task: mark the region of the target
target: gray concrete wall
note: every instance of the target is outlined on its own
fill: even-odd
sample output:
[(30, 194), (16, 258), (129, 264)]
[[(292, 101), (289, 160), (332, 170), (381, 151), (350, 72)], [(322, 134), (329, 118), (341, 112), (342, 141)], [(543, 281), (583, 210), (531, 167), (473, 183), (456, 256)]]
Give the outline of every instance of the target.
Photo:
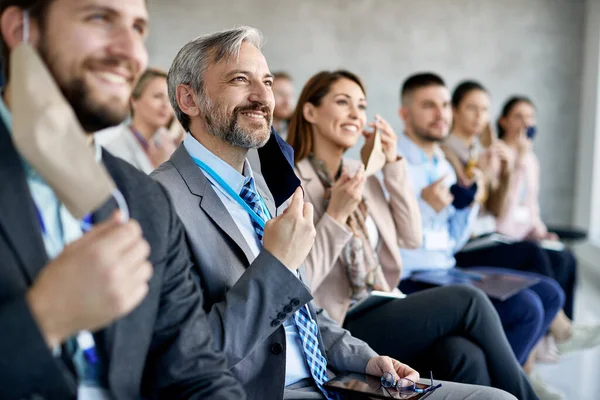
[(369, 114), (380, 113), (400, 131), (402, 127), (397, 115), (399, 85), (407, 75), (420, 70), (433, 70), (443, 75), (451, 87), (463, 78), (474, 78), (483, 82), (490, 90), (494, 98), (493, 110), (495, 115), (505, 98), (514, 93), (523, 93), (532, 97), (538, 106), (540, 135), (535, 143), (542, 167), (542, 212), (546, 221), (554, 223), (570, 223), (573, 214), (575, 170), (581, 88), (585, 4), (582, 0), (199, 0), (150, 0), (152, 32), (148, 42), (152, 65), (167, 68), (179, 47), (186, 41), (202, 34), (243, 24), (259, 28), (268, 40), (264, 51), (272, 70), (284, 69), (292, 74), (300, 87), (312, 74), (320, 70), (343, 67), (358, 73), (368, 86)]

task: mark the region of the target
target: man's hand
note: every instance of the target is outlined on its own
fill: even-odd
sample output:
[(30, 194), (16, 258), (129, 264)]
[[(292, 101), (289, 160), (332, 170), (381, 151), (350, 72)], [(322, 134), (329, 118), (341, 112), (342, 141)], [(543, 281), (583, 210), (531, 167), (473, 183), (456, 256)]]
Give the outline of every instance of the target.
[(136, 221), (121, 223), (119, 214), (115, 213), (108, 221), (98, 224), (88, 233), (78, 240), (66, 246), (61, 254), (41, 271), (38, 278), (27, 293), (28, 304), (50, 347), (57, 346), (70, 336), (81, 330), (98, 330), (130, 312), (144, 299), (148, 292), (148, 282), (151, 278), (153, 269), (148, 260), (151, 246), (143, 239), (141, 228)]
[(303, 196), (303, 189), (300, 187), (296, 189), (289, 206), (282, 215), (268, 221), (265, 226), (263, 241), (263, 247), (268, 251), (290, 270), (295, 271), (301, 266), (311, 249), (313, 244), (316, 233), (313, 218), (313, 206), (309, 203), (304, 203)]
[(342, 176), (334, 183), (331, 189), (331, 198), (326, 212), (341, 225), (345, 225), (348, 218), (357, 208), (363, 197), (364, 188), (366, 180), (364, 172), (364, 166), (361, 165), (357, 173), (352, 178), (346, 170), (342, 171)]
[(438, 213), (445, 209), (447, 207), (453, 202), (454, 198), (447, 187), (444, 182), (446, 175), (430, 185), (424, 188), (421, 193), (421, 196), (426, 203), (428, 204)]
[(417, 383), (420, 378), (419, 373), (415, 370), (404, 364), (403, 364), (396, 360), (387, 356), (377, 356), (369, 359), (365, 372), (367, 374), (379, 377), (383, 376), (385, 372), (390, 372), (396, 381), (402, 378), (407, 378)]

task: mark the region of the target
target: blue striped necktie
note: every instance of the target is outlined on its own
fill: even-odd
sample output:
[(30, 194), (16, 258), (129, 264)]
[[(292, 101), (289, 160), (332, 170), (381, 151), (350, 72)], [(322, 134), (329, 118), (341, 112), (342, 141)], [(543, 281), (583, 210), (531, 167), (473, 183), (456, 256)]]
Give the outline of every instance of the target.
[[(326, 374), (327, 366), (327, 361), (323, 355), (319, 346), (318, 325), (310, 315), (306, 306), (304, 306), (294, 313), (294, 318), (301, 340), (305, 358), (312, 376), (317, 385), (327, 398), (331, 398), (325, 391), (322, 386), (328, 379)], [(250, 178), (244, 185), (239, 195), (248, 205), (263, 221), (267, 221), (259, 196), (255, 190), (253, 178)], [(262, 227), (251, 217), (252, 225), (261, 243), (265, 232)]]
[[(265, 223), (268, 219), (261, 205), (260, 197), (257, 193), (254, 188), (254, 179), (250, 177), (246, 182), (242, 188), (240, 194), (240, 196), (246, 203)], [(251, 219), (252, 225), (261, 243), (264, 235), (264, 231), (260, 224), (252, 218)]]

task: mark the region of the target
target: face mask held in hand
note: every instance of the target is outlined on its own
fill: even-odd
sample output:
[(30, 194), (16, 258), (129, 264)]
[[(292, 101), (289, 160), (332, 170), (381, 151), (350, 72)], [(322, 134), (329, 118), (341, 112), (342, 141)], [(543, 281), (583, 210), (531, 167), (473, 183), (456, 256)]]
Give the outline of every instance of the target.
[(115, 197), (125, 221), (128, 217), (127, 207), (122, 196), (103, 165), (97, 162), (93, 147), (88, 144), (85, 134), (71, 107), (61, 92), (39, 54), (28, 41), (29, 27), (29, 17), (25, 13), (23, 42), (12, 51), (10, 59), (11, 81), (10, 102), (13, 115), (13, 139), (16, 147), (22, 156), (46, 181), (74, 217), (80, 219), (91, 213), (105, 203), (111, 196)]

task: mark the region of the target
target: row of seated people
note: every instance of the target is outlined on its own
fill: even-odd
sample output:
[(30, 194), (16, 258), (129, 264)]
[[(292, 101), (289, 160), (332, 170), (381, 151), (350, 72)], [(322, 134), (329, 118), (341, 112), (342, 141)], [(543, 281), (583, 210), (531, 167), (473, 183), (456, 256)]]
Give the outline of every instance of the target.
[[(558, 239), (541, 221), (538, 203), (539, 167), (531, 146), (533, 138), (527, 129), (535, 125), (535, 106), (527, 97), (513, 97), (507, 102), (498, 121), (498, 138), (490, 130), (490, 97), (484, 86), (470, 80), (459, 84), (451, 95), (441, 77), (429, 73), (417, 74), (407, 79), (402, 87), (399, 114), (406, 129), (399, 139), (389, 123), (377, 114), (373, 123), (366, 124), (366, 89), (358, 76), (342, 70), (317, 74), (306, 83), (294, 108), (294, 85), (288, 73), (274, 73), (273, 89), (275, 104), (273, 124), (294, 148), (296, 172), (302, 183), (306, 200), (313, 205), (317, 239), (305, 263), (315, 302), (355, 336), (367, 341), (376, 351), (404, 360), (423, 372), (427, 365), (449, 380), (457, 377), (450, 372), (462, 354), (482, 354), (470, 357), (472, 363), (488, 358), (493, 345), (481, 340), (482, 332), (471, 329), (466, 338), (453, 337), (451, 333), (466, 329), (441, 319), (451, 309), (457, 312), (466, 307), (436, 293), (437, 303), (427, 296), (411, 296), (347, 317), (348, 308), (374, 290), (412, 294), (434, 287), (410, 278), (421, 271), (442, 270), (460, 266), (478, 271), (525, 275), (540, 281), (507, 300), (491, 299), (515, 354), (540, 398), (562, 398), (534, 374), (535, 361), (558, 361), (559, 354), (595, 346), (600, 342), (600, 328), (572, 325), (576, 263), (569, 250), (545, 249), (539, 241)], [(168, 121), (167, 75), (150, 70), (152, 80), (142, 79), (132, 98), (132, 122), (116, 129), (116, 138), (104, 139), (107, 149), (148, 173), (165, 160), (151, 161), (155, 153), (146, 145)], [(368, 139), (378, 130), (386, 160), (379, 176), (366, 176), (360, 162), (344, 158), (344, 153), (355, 146), (361, 135)], [(471, 251), (460, 251), (470, 236), (495, 231), (511, 236), (515, 241)], [(468, 188), (476, 181), (478, 189), (474, 202), (458, 206), (450, 189), (454, 184)], [(440, 326), (430, 327), (430, 317), (411, 315), (410, 329), (401, 323), (411, 310), (433, 308), (438, 302), (446, 306), (434, 313)], [(492, 379), (482, 366), (471, 366), (468, 382), (489, 385)], [(439, 347), (427, 347), (437, 339), (448, 360), (432, 367), (433, 354), (423, 357), (424, 349), (439, 355)], [(418, 332), (435, 332), (434, 338), (425, 338), (420, 346), (414, 339)], [(195, 137), (192, 133), (183, 146), (189, 150)], [(140, 138), (140, 132), (146, 132), (147, 139)]]
[[(343, 320), (350, 301), (358, 300), (370, 290), (388, 291), (397, 286), (406, 294), (421, 292), (434, 286), (410, 278), (422, 271), (443, 270), (457, 266), (455, 255), (470, 237), (476, 220), (489, 214), (477, 202), (462, 204), (456, 202), (463, 193), (449, 190), (458, 179), (450, 163), (446, 160), (440, 143), (447, 152), (458, 139), (459, 126), (485, 125), (486, 117), (474, 121), (460, 118), (460, 111), (474, 107), (459, 97), (465, 85), (460, 85), (452, 98), (442, 79), (434, 74), (417, 74), (407, 78), (402, 87), (399, 113), (406, 131), (398, 139), (388, 123), (378, 116), (365, 136), (370, 136), (375, 128), (380, 134), (386, 160), (381, 179), (347, 171), (350, 160), (343, 161), (343, 153), (355, 144), (360, 134), (351, 134), (354, 124), (360, 133), (365, 124), (366, 93), (359, 77), (345, 71), (319, 73), (305, 85), (288, 127), (287, 137), (295, 152), (296, 167), (308, 199), (315, 207), (317, 240), (309, 256), (308, 269), (313, 269), (312, 286), (317, 303), (324, 307), (355, 335), (371, 343), (377, 351), (396, 354), (383, 327), (389, 324), (404, 328), (403, 321), (407, 299), (387, 303), (366, 313)], [(527, 100), (511, 100), (499, 122), (503, 130), (502, 141), (527, 148), (507, 161), (497, 147), (510, 154), (509, 144), (494, 143), (482, 159), (493, 165), (500, 165), (502, 185), (509, 188), (504, 213), (499, 224), (501, 231), (527, 241), (461, 254), (463, 266), (479, 271), (534, 277), (540, 282), (506, 300), (492, 300), (514, 352), (540, 398), (561, 398), (560, 394), (545, 385), (533, 372), (536, 358), (548, 359), (548, 346), (536, 349), (542, 340), (551, 344), (557, 339), (559, 351), (565, 352), (595, 346), (600, 341), (598, 327), (574, 327), (571, 320), (561, 309), (565, 303), (564, 287), (569, 296), (565, 311), (572, 315), (574, 276), (574, 262), (570, 252), (545, 251), (537, 241), (552, 237), (540, 221), (537, 205), (537, 189), (526, 168), (534, 169), (537, 163), (527, 144), (531, 140), (525, 136), (526, 128), (532, 124), (533, 105)], [(495, 181), (475, 169), (473, 178), (466, 176), (464, 169), (471, 160), (467, 158), (457, 165), (463, 189), (477, 181), (479, 190), (474, 197), (477, 201)], [(517, 221), (521, 233), (510, 233), (510, 215), (528, 212), (530, 219)], [(555, 267), (564, 278), (558, 283), (553, 279), (558, 276), (550, 267), (548, 258), (555, 256)], [(450, 139), (446, 140), (451, 126), (453, 112), (457, 116)], [(329, 246), (329, 251), (319, 251), (320, 238)], [(345, 232), (335, 229), (332, 219), (346, 228)], [(474, 105), (487, 111), (489, 103)], [(396, 149), (400, 150), (404, 161), (397, 159)], [(426, 332), (428, 328), (419, 326), (415, 332)], [(478, 132), (476, 126), (470, 137), (473, 141)], [(529, 116), (526, 120), (518, 114), (527, 112)], [(523, 191), (527, 193), (523, 200), (517, 198)], [(522, 186), (530, 181), (531, 189)]]
[[(370, 126), (381, 134), (385, 189), (358, 167), (358, 174), (341, 165), (343, 152), (354, 145), (366, 126), (366, 95), (360, 80), (348, 72), (322, 73), (309, 82), (324, 85), (296, 107), (297, 135), (305, 150), (295, 152), (270, 129), (274, 105), (273, 78), (261, 50), (262, 34), (253, 28), (243, 27), (204, 36), (187, 43), (177, 54), (167, 78), (168, 98), (186, 135), (182, 145), (151, 174), (152, 179), (81, 136), (121, 123), (127, 116), (133, 84), (147, 65), (147, 51), (143, 43), (148, 23), (145, 2), (88, 1), (83, 9), (69, 0), (13, 1), (0, 3), (4, 72), (8, 78), (0, 104), (0, 196), (2, 207), (0, 245), (3, 267), (1, 311), (2, 398), (107, 400), (137, 398), (292, 399), (335, 398), (323, 385), (334, 374), (347, 371), (415, 381), (432, 369), (438, 377), (460, 383), (446, 382), (428, 398), (538, 399), (520, 364), (495, 307), (479, 290), (466, 286), (431, 288), (389, 303), (390, 310), (354, 323), (344, 318), (348, 305), (374, 289), (395, 292), (402, 288), (399, 246), (429, 251), (424, 213), (415, 194), (410, 154), (398, 155), (395, 131), (380, 117)], [(409, 139), (409, 122), (449, 108), (447, 100), (418, 100), (424, 92), (448, 90), (416, 76), (404, 82), (402, 107)], [(325, 194), (314, 206), (304, 200), (309, 184), (299, 171), (305, 158)], [(421, 198), (433, 208), (451, 202), (438, 178)], [(423, 125), (443, 133), (450, 120), (438, 118)], [(317, 149), (306, 145), (311, 140), (331, 149), (323, 159), (316, 158)], [(159, 153), (170, 135), (166, 133), (148, 147)], [(320, 287), (341, 269), (343, 275), (327, 289)], [(525, 300), (517, 305), (537, 314), (538, 310)], [(544, 307), (544, 314), (557, 314), (560, 304), (554, 308)], [(135, 135), (140, 144), (154, 138)], [(446, 254), (435, 239), (435, 251)], [(136, 107), (133, 120), (144, 112)]]

